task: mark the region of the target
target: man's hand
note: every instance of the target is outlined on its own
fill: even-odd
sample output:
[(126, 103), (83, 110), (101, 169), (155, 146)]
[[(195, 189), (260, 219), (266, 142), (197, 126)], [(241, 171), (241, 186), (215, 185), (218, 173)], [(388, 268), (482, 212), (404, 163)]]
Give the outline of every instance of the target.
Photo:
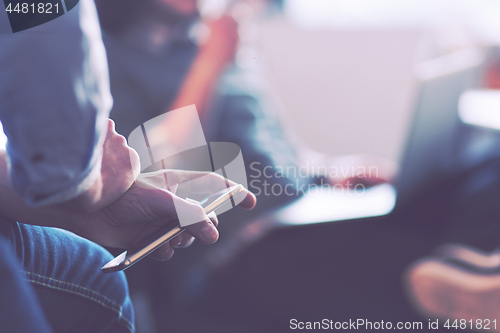
[(139, 158), (136, 152), (128, 146), (124, 137), (116, 133), (113, 120), (108, 119), (108, 129), (104, 141), (101, 168), (93, 171), (97, 176), (91, 185), (77, 197), (64, 202), (37, 208), (28, 207), (24, 201), (14, 189), (10, 182), (6, 151), (0, 149), (0, 213), (4, 218), (24, 223), (59, 227), (68, 229), (65, 224), (71, 225), (71, 221), (64, 221), (64, 217), (94, 212), (112, 203), (127, 191), (134, 182), (140, 170)]
[(393, 181), (395, 175), (397, 171), (397, 164), (384, 158), (366, 155), (350, 155), (346, 156), (339, 156), (331, 158), (330, 169), (336, 172), (331, 171), (328, 176), (328, 182), (332, 185), (340, 185), (345, 187), (356, 186), (358, 183), (368, 187)]
[(102, 186), (102, 193), (98, 207), (103, 207), (113, 202), (127, 191), (132, 185), (140, 173), (140, 164), (139, 157), (136, 151), (128, 146), (126, 139), (115, 131), (115, 123), (110, 119), (108, 119), (108, 132), (103, 147), (103, 154), (101, 170)]
[[(157, 259), (167, 260), (173, 255), (174, 247), (185, 247), (192, 243), (194, 237), (207, 244), (213, 243), (218, 239), (217, 222), (215, 215), (208, 217), (204, 212), (201, 206), (185, 200), (174, 194), (178, 186), (188, 180), (191, 185), (190, 192), (199, 194), (203, 193), (208, 195), (219, 191), (222, 184), (225, 188), (226, 180), (222, 177), (213, 173), (205, 173), (174, 170), (162, 170), (147, 174), (141, 174), (136, 181), (124, 194), (111, 204), (93, 213), (80, 215), (78, 219), (78, 228), (71, 231), (105, 246), (123, 248), (129, 248), (159, 230), (172, 228), (179, 224), (178, 215), (179, 210), (189, 213), (195, 221), (200, 221), (186, 227), (186, 231), (158, 249), (154, 254)], [(254, 206), (256, 201), (255, 196), (248, 191), (244, 191), (246, 196), (239, 206), (250, 210)], [(237, 185), (228, 181), (230, 186)]]
[(78, 197), (61, 205), (71, 210), (86, 212), (92, 212), (108, 205), (113, 202), (127, 191), (135, 181), (140, 171), (139, 155), (134, 150), (127, 145), (126, 139), (115, 131), (115, 123), (110, 119), (108, 119), (108, 128), (103, 146), (103, 153), (100, 174), (92, 186)]
[[(163, 170), (141, 175), (135, 179), (139, 169), (139, 161), (135, 151), (126, 145), (125, 139), (114, 132), (114, 126), (110, 121), (110, 126), (104, 147), (100, 184), (94, 188), (99, 195), (93, 197), (89, 195), (83, 200), (85, 193), (80, 197), (67, 202), (38, 208), (29, 207), (12, 187), (9, 180), (7, 160), (5, 151), (0, 152), (0, 213), (6, 219), (23, 223), (62, 228), (73, 232), (104, 246), (126, 248), (133, 246), (156, 231), (171, 228), (178, 224), (178, 211), (190, 216), (193, 221), (200, 222), (189, 225), (185, 232), (158, 249), (155, 254), (157, 259), (168, 259), (172, 256), (174, 247), (184, 247), (189, 245), (195, 237), (208, 244), (216, 241), (218, 237), (216, 217), (206, 215), (201, 207), (182, 198), (174, 193), (188, 181), (192, 193), (209, 195), (219, 191), (223, 185), (236, 185), (213, 173), (204, 173), (175, 170)], [(256, 200), (254, 195), (246, 191), (246, 198), (238, 205), (250, 210), (255, 204)]]

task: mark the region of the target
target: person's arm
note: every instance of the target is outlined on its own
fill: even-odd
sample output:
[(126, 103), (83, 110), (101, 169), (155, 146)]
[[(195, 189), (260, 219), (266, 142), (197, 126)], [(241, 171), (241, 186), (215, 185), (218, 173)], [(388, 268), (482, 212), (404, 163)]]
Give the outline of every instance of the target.
[(65, 15), (25, 32), (0, 34), (0, 116), (4, 131), (8, 138), (7, 148), (9, 160), (11, 183), (27, 204), (31, 206), (39, 206), (72, 200), (86, 192), (87, 196), (84, 201), (96, 201), (101, 195), (99, 182), (102, 148), (108, 126), (107, 119), (112, 103), (108, 79), (106, 58), (93, 1), (85, 0)]
[[(57, 19), (40, 26), (38, 33), (0, 34), (0, 117), (8, 139), (7, 152), (0, 152), (0, 214), (11, 221), (64, 228), (105, 246), (126, 247), (133, 245), (160, 228), (177, 224), (177, 208), (181, 207), (201, 222), (188, 226), (188, 232), (180, 235), (157, 251), (159, 257), (166, 259), (172, 255), (173, 245), (184, 246), (195, 236), (208, 244), (217, 240), (216, 218), (206, 216), (201, 207), (180, 198), (170, 191), (162, 188), (140, 187), (142, 179), (137, 179), (138, 157), (126, 144), (125, 139), (114, 132), (112, 124), (107, 118), (111, 103), (104, 50), (92, 0), (82, 0), (76, 9)], [(169, 171), (181, 179), (190, 176), (182, 171)], [(245, 205), (249, 208), (254, 205), (255, 201), (250, 195)], [(214, 174), (203, 179), (212, 179), (219, 176)]]
[(31, 207), (12, 185), (9, 173), (8, 156), (6, 150), (0, 150), (0, 215), (10, 220), (15, 220), (24, 223), (59, 227), (69, 229), (71, 221), (67, 221), (65, 212), (74, 213), (87, 213), (96, 211), (113, 202), (127, 191), (137, 178), (140, 169), (138, 156), (134, 150), (127, 146), (125, 138), (115, 132), (113, 122), (108, 119), (108, 127), (102, 149), (102, 157), (93, 183), (84, 191), (80, 192), (78, 196), (63, 202)]
[[(228, 66), (233, 60), (237, 49), (238, 41), (238, 29), (237, 22), (231, 16), (224, 16), (207, 24), (210, 31), (210, 36), (207, 42), (200, 47), (198, 53), (190, 67), (188, 72), (181, 85), (178, 93), (172, 105), (169, 105), (165, 112), (179, 109), (186, 106), (195, 105), (199, 115), (203, 116), (210, 103), (210, 99), (222, 74)], [(167, 142), (171, 145), (180, 147), (196, 135), (193, 131), (197, 131), (196, 123), (193, 122), (193, 118), (187, 117), (182, 113), (178, 113), (168, 118), (168, 123), (161, 124), (154, 129), (154, 137), (159, 139), (153, 141), (164, 143)], [(173, 123), (177, 125), (175, 127), (169, 126)]]
[(7, 220), (16, 221), (32, 224), (38, 224), (47, 226), (62, 227), (65, 222), (64, 216), (58, 211), (51, 208), (43, 207), (35, 208), (28, 206), (22, 197), (18, 193), (11, 184), (9, 175), (9, 171), (6, 151), (2, 149), (0, 152), (0, 215)]
[(174, 110), (189, 105), (195, 104), (199, 113), (203, 113), (206, 108), (214, 88), (221, 74), (224, 70), (233, 60), (236, 53), (238, 42), (238, 26), (236, 21), (231, 16), (224, 16), (216, 20), (207, 24), (210, 32), (210, 36), (207, 42), (201, 46), (199, 51), (180, 89), (176, 99), (170, 108)]
[[(66, 229), (104, 246), (125, 248), (135, 245), (148, 236), (167, 226), (171, 228), (179, 224), (178, 215), (179, 210), (189, 214), (192, 220), (201, 222), (189, 225), (186, 232), (176, 237), (156, 251), (151, 257), (162, 260), (168, 259), (173, 255), (174, 247), (184, 247), (190, 245), (195, 237), (208, 244), (215, 242), (218, 237), (216, 216), (207, 216), (201, 207), (175, 195), (174, 189), (181, 183), (190, 181), (192, 192), (211, 194), (221, 190), (221, 185), (226, 186), (226, 180), (214, 173), (207, 174), (175, 170), (163, 170), (152, 175), (148, 174), (137, 176), (139, 171), (139, 159), (135, 151), (128, 146), (124, 137), (116, 133), (112, 121), (108, 121), (108, 129), (103, 146), (103, 157), (95, 184), (75, 198), (64, 202), (35, 207), (28, 205), (11, 183), (6, 151), (0, 149), (0, 216), (12, 221)], [(250, 210), (255, 204), (255, 197), (246, 191), (246, 199), (239, 205)], [(167, 178), (171, 183), (165, 184)]]
[[(157, 184), (163, 184), (165, 179), (176, 180), (173, 184), (168, 184), (168, 188), (174, 188), (179, 184), (187, 181), (191, 181), (192, 192), (207, 193), (215, 193), (221, 189), (214, 184), (226, 184), (226, 180), (214, 173), (200, 173), (176, 170), (167, 170), (156, 172), (153, 176), (146, 174), (140, 177), (121, 195), (111, 203), (95, 211), (83, 211), (74, 209), (74, 204), (70, 202), (55, 204), (43, 207), (31, 207), (26, 204), (23, 199), (10, 184), (5, 151), (0, 151), (0, 212), (4, 218), (24, 223), (63, 228), (104, 246), (126, 248), (135, 245), (145, 238), (166, 226), (173, 227), (179, 223), (177, 216), (179, 210), (188, 211), (193, 219), (201, 222), (188, 225), (185, 233), (179, 235), (156, 251), (154, 257), (163, 260), (168, 259), (173, 255), (174, 247), (184, 247), (190, 244), (194, 237), (209, 245), (218, 239), (217, 220), (215, 216), (207, 216), (201, 207), (177, 196), (172, 192)], [(251, 209), (255, 204), (255, 197), (246, 190), (246, 198), (239, 205), (244, 208)], [(119, 150), (125, 148), (118, 138), (109, 149)]]

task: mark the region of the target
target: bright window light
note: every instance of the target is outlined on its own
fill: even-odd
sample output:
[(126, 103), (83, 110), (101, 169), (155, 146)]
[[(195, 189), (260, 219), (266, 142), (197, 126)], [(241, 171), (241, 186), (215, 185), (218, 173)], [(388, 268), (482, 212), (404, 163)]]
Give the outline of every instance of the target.
[(471, 90), (464, 92), (460, 98), (458, 107), (460, 119), (467, 124), (500, 130), (500, 90)]

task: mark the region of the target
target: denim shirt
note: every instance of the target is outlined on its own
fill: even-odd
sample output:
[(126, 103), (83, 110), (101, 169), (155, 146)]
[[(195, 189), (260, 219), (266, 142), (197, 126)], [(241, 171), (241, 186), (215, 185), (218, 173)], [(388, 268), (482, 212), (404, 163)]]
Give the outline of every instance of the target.
[(6, 11), (0, 11), (0, 119), (8, 139), (7, 146), (11, 183), (29, 206), (38, 206), (62, 202), (76, 197), (91, 186), (99, 175), (102, 152), (102, 146), (107, 129), (107, 120), (112, 104), (109, 88), (108, 67), (95, 7), (93, 0), (81, 0), (77, 6), (64, 15), (42, 25), (17, 33), (11, 33)]

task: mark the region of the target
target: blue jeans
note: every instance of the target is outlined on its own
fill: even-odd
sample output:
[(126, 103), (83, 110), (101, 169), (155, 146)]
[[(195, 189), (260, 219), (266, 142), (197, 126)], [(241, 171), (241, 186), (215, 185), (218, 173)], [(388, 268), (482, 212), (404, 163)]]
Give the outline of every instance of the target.
[[(134, 321), (132, 305), (129, 297), (127, 281), (123, 272), (104, 274), (99, 269), (112, 258), (111, 254), (99, 245), (62, 229), (29, 225), (13, 222), (0, 221), (0, 232), (8, 241), (22, 267), (24, 279), (32, 285), (41, 308), (45, 317), (55, 332), (134, 332)], [(32, 319), (26, 318), (27, 322)]]

